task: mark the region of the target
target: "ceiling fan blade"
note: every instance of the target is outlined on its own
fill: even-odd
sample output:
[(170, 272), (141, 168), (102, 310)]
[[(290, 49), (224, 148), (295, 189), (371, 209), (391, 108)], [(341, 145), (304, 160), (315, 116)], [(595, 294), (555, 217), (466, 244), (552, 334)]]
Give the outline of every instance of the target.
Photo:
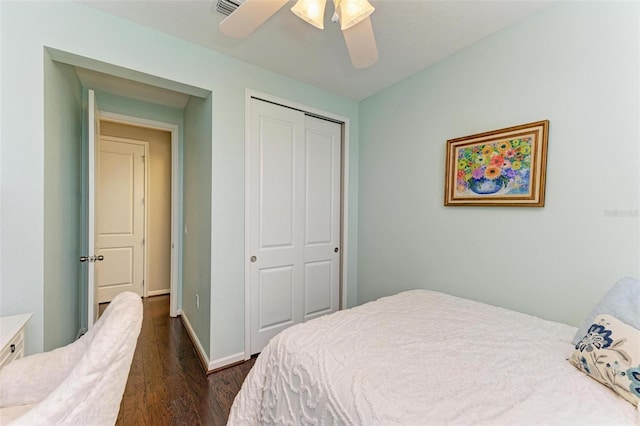
[(246, 0), (240, 6), (219, 24), (219, 28), (222, 33), (230, 37), (237, 38), (242, 38), (246, 37), (250, 34), (286, 4), (289, 0)]
[(356, 25), (348, 29), (343, 31), (343, 34), (354, 68), (361, 69), (369, 67), (378, 61), (378, 51), (371, 21), (369, 17)]

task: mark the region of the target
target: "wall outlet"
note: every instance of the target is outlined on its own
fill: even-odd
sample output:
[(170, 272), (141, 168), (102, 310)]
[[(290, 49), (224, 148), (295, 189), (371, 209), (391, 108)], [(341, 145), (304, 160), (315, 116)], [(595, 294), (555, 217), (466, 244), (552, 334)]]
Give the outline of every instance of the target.
[(196, 295), (196, 309), (199, 309), (199, 295)]
[(188, 235), (188, 227), (186, 223), (184, 225), (184, 234), (187, 235)]

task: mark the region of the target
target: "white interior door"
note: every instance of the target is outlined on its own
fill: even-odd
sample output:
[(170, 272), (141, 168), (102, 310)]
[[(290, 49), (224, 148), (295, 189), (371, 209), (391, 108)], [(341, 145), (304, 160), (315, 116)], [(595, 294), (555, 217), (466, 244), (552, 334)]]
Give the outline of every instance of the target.
[(313, 117), (305, 116), (305, 171), (304, 186), (305, 190), (304, 229), (304, 305), (303, 320), (305, 321), (339, 310), (340, 244), (341, 161), (341, 125)]
[(97, 147), (99, 139), (99, 112), (93, 90), (88, 90), (88, 115), (87, 119), (88, 127), (88, 147), (87, 170), (88, 204), (86, 221), (87, 225), (87, 236), (89, 253), (80, 260), (87, 263), (87, 324), (88, 329), (91, 329), (98, 315), (98, 294), (96, 276), (96, 259), (95, 255), (96, 249), (96, 230), (95, 223), (96, 201), (95, 193), (96, 179), (96, 158), (99, 151)]
[(339, 301), (340, 179), (341, 125), (309, 117), (299, 111), (252, 99), (250, 134), (250, 191), (248, 208), (250, 257), (250, 352), (254, 354), (261, 351), (271, 338), (289, 326), (337, 310)]
[(124, 291), (132, 291), (143, 296), (144, 264), (145, 188), (145, 159), (146, 149), (144, 144), (113, 140), (105, 137), (100, 139), (98, 184), (97, 189), (98, 198), (97, 243), (97, 255), (104, 258), (97, 270), (96, 276), (98, 284), (98, 298), (100, 303), (111, 301), (116, 295)]

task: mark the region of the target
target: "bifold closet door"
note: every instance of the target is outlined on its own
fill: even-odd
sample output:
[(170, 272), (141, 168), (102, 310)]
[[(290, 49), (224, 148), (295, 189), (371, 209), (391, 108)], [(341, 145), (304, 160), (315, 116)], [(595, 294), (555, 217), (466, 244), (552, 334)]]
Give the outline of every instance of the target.
[(339, 124), (306, 115), (302, 112), (252, 98), (250, 133), (250, 189), (248, 210), (250, 251), (250, 306), (251, 354), (260, 352), (273, 336), (290, 326), (337, 310), (339, 301), (340, 246), (341, 128)]

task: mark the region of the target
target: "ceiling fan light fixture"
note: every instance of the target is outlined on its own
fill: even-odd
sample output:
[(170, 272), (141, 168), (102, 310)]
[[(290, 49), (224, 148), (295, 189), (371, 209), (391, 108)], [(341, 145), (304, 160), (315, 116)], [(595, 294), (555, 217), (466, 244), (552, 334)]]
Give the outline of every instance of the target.
[(367, 0), (334, 0), (336, 8), (340, 16), (341, 28), (342, 30), (346, 30), (361, 22), (372, 14), (375, 9)]
[(319, 29), (324, 29), (324, 15), (326, 3), (326, 0), (298, 0), (296, 4), (291, 9), (292, 12), (301, 19)]

